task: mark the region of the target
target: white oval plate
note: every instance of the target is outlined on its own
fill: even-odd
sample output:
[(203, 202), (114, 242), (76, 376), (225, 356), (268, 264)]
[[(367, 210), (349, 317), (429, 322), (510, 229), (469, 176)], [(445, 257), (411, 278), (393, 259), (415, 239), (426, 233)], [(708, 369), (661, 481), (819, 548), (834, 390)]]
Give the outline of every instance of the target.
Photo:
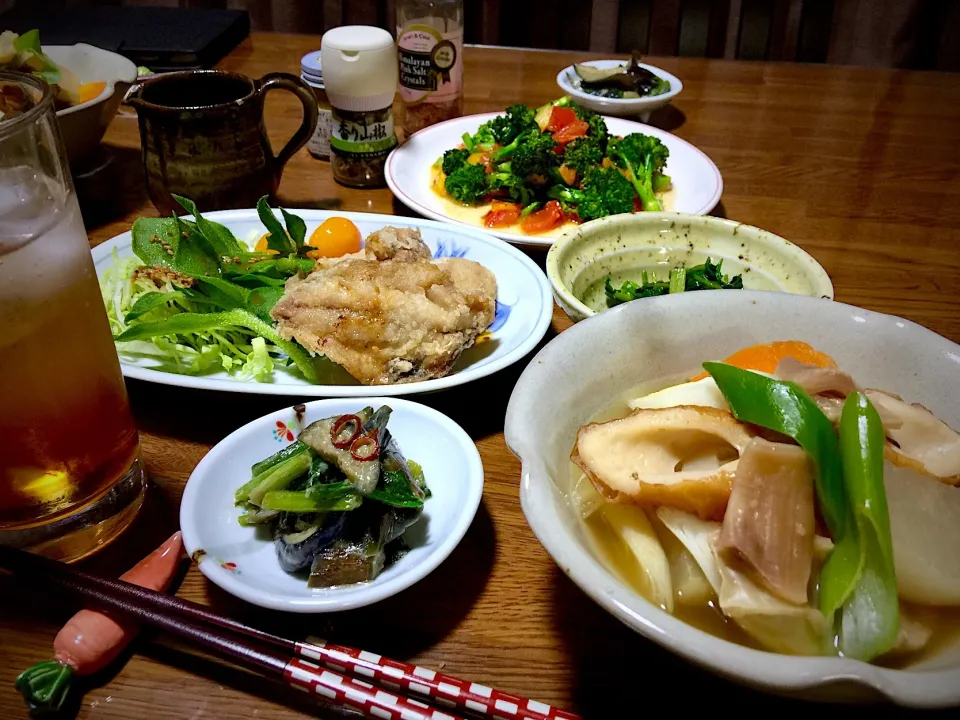
[[(361, 401), (344, 399), (314, 401), (306, 404), (301, 426), (292, 407), (280, 410), (248, 423), (219, 442), (199, 463), (188, 480), (181, 503), (180, 524), (186, 549), (207, 579), (245, 601), (270, 609), (303, 613), (320, 613), (347, 610), (378, 602), (405, 589), (430, 573), (451, 553), (467, 531), (478, 508), (483, 490), (483, 469), (479, 454), (471, 438), (456, 423), (432, 408), (401, 399), (380, 397)], [(237, 520), (242, 511), (233, 504), (233, 493), (250, 475), (250, 467), (287, 445), (299, 429), (320, 418), (355, 412), (368, 404), (376, 408), (386, 404), (393, 410), (388, 426), (405, 456), (421, 464), (432, 495), (425, 503), (423, 516), (403, 534), (411, 550), (371, 582), (334, 588), (308, 589), (305, 578), (285, 573), (277, 561), (273, 541), (258, 529), (241, 527)]]
[[(652, 111), (667, 106), (683, 89), (682, 82), (675, 76), (658, 67), (640, 63), (641, 67), (670, 82), (671, 88), (667, 93), (651, 97), (627, 98), (608, 98), (588, 93), (581, 88), (581, 82), (573, 65), (565, 67), (557, 76), (557, 84), (564, 93), (569, 95), (582, 105), (596, 112), (623, 117), (636, 116), (646, 119)], [(602, 69), (607, 69), (628, 64), (630, 60), (594, 60), (582, 64)]]
[[(331, 379), (338, 384), (312, 384), (292, 372), (275, 368), (273, 383), (234, 377), (223, 371), (200, 376), (179, 374), (158, 370), (156, 360), (120, 357), (123, 374), (127, 377), (163, 384), (200, 389), (308, 397), (370, 397), (383, 394), (402, 395), (437, 391), (466, 383), (492, 374), (521, 359), (532, 350), (544, 335), (551, 321), (553, 308), (550, 284), (543, 272), (526, 255), (476, 228), (460, 227), (423, 220), (375, 214), (292, 209), (306, 222), (308, 236), (326, 217), (346, 217), (356, 224), (364, 237), (385, 226), (420, 228), (424, 240), (436, 257), (463, 257), (480, 263), (495, 274), (498, 290), (496, 318), (490, 328), (492, 339), (468, 349), (458, 360), (451, 374), (443, 378), (386, 386), (363, 386), (343, 371), (339, 371)], [(205, 217), (225, 225), (240, 239), (252, 243), (265, 232), (255, 210), (230, 210), (204, 213)], [(130, 232), (126, 232), (94, 248), (92, 253), (99, 278), (113, 263), (112, 253), (115, 249), (121, 258), (133, 256)]]
[[(567, 227), (559, 228), (555, 234), (532, 235), (487, 228), (451, 217), (446, 208), (446, 201), (431, 190), (431, 167), (444, 151), (458, 146), (465, 131), (473, 133), (485, 122), (502, 113), (488, 113), (463, 117), (439, 123), (414, 133), (406, 142), (391, 153), (386, 164), (386, 181), (394, 195), (412, 210), (432, 219), (456, 223), (519, 245), (549, 247)], [(620, 118), (605, 117), (609, 132), (620, 136), (638, 132), (659, 138), (671, 152), (665, 170), (673, 180), (672, 205), (667, 210), (695, 214), (706, 214), (716, 206), (722, 194), (723, 184), (719, 170), (707, 155), (687, 141), (660, 129)]]

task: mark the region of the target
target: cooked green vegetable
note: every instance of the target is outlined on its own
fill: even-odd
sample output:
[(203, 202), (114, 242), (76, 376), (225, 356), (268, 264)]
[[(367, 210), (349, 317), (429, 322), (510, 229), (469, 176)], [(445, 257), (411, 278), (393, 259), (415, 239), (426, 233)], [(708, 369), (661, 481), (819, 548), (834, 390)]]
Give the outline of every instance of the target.
[(595, 169), (602, 163), (605, 153), (599, 139), (588, 136), (575, 139), (566, 145), (564, 149), (563, 164), (576, 170), (582, 179), (590, 170)]
[(446, 177), (444, 184), (445, 190), (453, 199), (465, 204), (470, 204), (479, 201), (488, 191), (486, 180), (486, 173), (484, 167), (479, 164), (464, 163)]
[(635, 194), (631, 185), (616, 168), (590, 167), (583, 181), (583, 191), (561, 186), (553, 186), (547, 191), (547, 196), (558, 200), (570, 210), (577, 213), (581, 220), (586, 221), (615, 214), (632, 212)]
[(709, 258), (703, 264), (687, 268), (671, 268), (669, 281), (658, 281), (655, 276), (650, 275), (645, 271), (641, 271), (641, 282), (625, 281), (617, 288), (613, 287), (610, 276), (605, 279), (605, 295), (609, 307), (640, 298), (660, 296), (675, 292), (718, 289), (743, 289), (742, 276), (738, 275), (729, 278), (721, 273), (722, 260), (714, 265)]
[(373, 580), (389, 560), (388, 547), (421, 516), (425, 499), (430, 497), (420, 465), (405, 459), (388, 426), (391, 410), (387, 405), (376, 409), (365, 407), (352, 414), (329, 417), (309, 423), (292, 444), (251, 466), (252, 477), (234, 492), (234, 501), (244, 509), (237, 522), (244, 527), (269, 525), (273, 531), (278, 561), (286, 572), (297, 572), (311, 566), (310, 587), (317, 587)]
[(839, 443), (833, 425), (807, 393), (796, 384), (777, 380), (723, 363), (707, 362), (702, 366), (713, 377), (736, 418), (741, 421), (767, 428), (793, 439), (810, 455), (816, 471), (815, 483), (818, 506), (834, 541), (834, 547), (821, 571), (818, 604), (825, 617), (831, 619), (851, 595), (861, 578), (861, 554), (851, 504), (844, 482)]
[(255, 464), (251, 467), (251, 475), (255, 477), (260, 475), (293, 456), (299, 454), (305, 454), (309, 455), (309, 448), (298, 439), (273, 455)]
[(510, 157), (513, 173), (524, 178), (535, 176), (547, 177), (551, 170), (560, 165), (560, 157), (554, 150), (556, 144), (549, 133), (525, 135), (526, 141), (517, 145)]
[(268, 510), (299, 513), (306, 513), (353, 510), (360, 506), (363, 500), (361, 496), (351, 489), (340, 494), (324, 498), (308, 491), (287, 491), (281, 490), (268, 492), (263, 496), (260, 506)]
[(449, 175), (466, 163), (471, 151), (464, 149), (454, 148), (446, 151), (442, 157), (441, 166), (442, 171), (445, 175)]
[(654, 186), (654, 176), (662, 172), (669, 156), (669, 149), (657, 138), (636, 133), (611, 140), (607, 149), (608, 156), (622, 169), (635, 188), (645, 211), (660, 211), (664, 209), (662, 203), (655, 193)]
[(839, 649), (845, 656), (868, 662), (889, 650), (897, 640), (899, 625), (899, 599), (894, 565), (893, 548), (884, 482), (884, 460), (885, 434), (880, 416), (865, 394), (857, 392), (848, 396), (844, 404), (839, 425), (839, 437), (844, 479), (859, 537), (862, 573), (858, 583), (843, 607), (838, 627)]

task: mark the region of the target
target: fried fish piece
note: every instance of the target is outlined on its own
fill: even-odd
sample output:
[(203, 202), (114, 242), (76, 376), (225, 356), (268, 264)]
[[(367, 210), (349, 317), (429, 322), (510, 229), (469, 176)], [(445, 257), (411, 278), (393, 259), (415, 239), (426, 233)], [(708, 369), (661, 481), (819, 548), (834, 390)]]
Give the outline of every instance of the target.
[(496, 281), (493, 274), (478, 263), (456, 257), (433, 261), (417, 230), (385, 228), (366, 239), (366, 259), (355, 257), (318, 269), (304, 278), (290, 278), (285, 293), (271, 311), (281, 337), (295, 340), (308, 349), (336, 362), (364, 385), (383, 385), (418, 381), (446, 376), (461, 353), (492, 323), (495, 315)]

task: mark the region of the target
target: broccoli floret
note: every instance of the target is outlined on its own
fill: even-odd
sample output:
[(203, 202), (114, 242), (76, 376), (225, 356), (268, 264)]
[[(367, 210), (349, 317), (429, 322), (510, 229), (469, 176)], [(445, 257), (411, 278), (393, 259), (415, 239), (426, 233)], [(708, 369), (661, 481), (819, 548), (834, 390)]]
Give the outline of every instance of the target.
[(638, 133), (634, 133), (618, 139), (613, 139), (609, 142), (607, 154), (619, 167), (627, 171), (627, 177), (636, 189), (645, 211), (662, 211), (663, 207), (654, 190), (654, 174), (661, 173), (669, 156), (669, 152), (659, 139)]
[(523, 135), (521, 140), (513, 152), (511, 162), (513, 173), (518, 176), (524, 178), (534, 175), (548, 176), (552, 170), (560, 165), (561, 157), (553, 150), (556, 144), (549, 133), (531, 133)]
[(494, 152), (491, 157), (494, 162), (497, 163), (510, 159), (520, 145), (529, 142), (531, 139), (540, 135), (539, 128), (534, 128), (533, 130), (529, 130), (521, 134), (512, 140), (509, 144), (505, 145)]
[(477, 202), (487, 193), (486, 174), (484, 167), (479, 164), (464, 163), (447, 176), (444, 185), (447, 194), (454, 199), (465, 204), (472, 204)]
[(633, 212), (634, 186), (615, 168), (604, 168), (594, 167), (589, 170), (584, 179), (584, 188), (579, 190), (557, 185), (550, 188), (547, 193), (548, 197), (559, 200), (566, 205), (573, 205), (582, 220), (587, 221), (610, 215)]
[(604, 158), (604, 150), (596, 139), (591, 137), (575, 138), (564, 147), (563, 163), (569, 167), (575, 169), (580, 177), (585, 176), (589, 169), (598, 166)]
[(531, 189), (524, 184), (524, 179), (512, 173), (509, 168), (503, 169), (511, 164), (507, 163), (502, 166), (496, 172), (488, 174), (486, 178), (487, 185), (490, 190), (499, 190), (503, 189), (507, 190), (511, 199), (525, 206), (529, 205), (533, 199), (533, 193)]
[(489, 122), (491, 132), (501, 145), (507, 145), (523, 133), (533, 130), (538, 130), (533, 110), (522, 104), (518, 104), (508, 107), (504, 115), (498, 116)]
[(470, 153), (487, 151), (491, 150), (497, 141), (491, 126), (491, 122), (487, 122), (480, 126), (475, 134), (464, 133), (462, 137), (463, 142), (466, 148)]
[(599, 196), (608, 214), (633, 213), (634, 206), (633, 202), (636, 195), (634, 188), (621, 172), (615, 168), (593, 167), (586, 172), (583, 182), (584, 189), (589, 193), (594, 193)]
[(446, 151), (442, 158), (442, 171), (445, 175), (449, 175), (461, 166), (466, 163), (467, 159), (470, 155), (469, 150), (463, 149), (452, 149)]

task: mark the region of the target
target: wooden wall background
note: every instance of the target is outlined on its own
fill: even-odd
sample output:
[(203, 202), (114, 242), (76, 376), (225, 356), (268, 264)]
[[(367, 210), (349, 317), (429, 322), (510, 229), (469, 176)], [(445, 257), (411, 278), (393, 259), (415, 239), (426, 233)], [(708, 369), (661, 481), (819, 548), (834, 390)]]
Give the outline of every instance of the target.
[[(960, 0), (512, 0), (465, 0), (467, 42), (549, 49), (573, 49), (603, 52), (638, 50), (646, 54), (867, 65), (960, 71)], [(203, 8), (231, 8), (248, 10), (253, 29), (319, 34), (327, 28), (343, 24), (371, 24), (393, 29), (396, 0), (0, 0), (0, 11), (19, 2), (50, 5), (154, 5)]]

